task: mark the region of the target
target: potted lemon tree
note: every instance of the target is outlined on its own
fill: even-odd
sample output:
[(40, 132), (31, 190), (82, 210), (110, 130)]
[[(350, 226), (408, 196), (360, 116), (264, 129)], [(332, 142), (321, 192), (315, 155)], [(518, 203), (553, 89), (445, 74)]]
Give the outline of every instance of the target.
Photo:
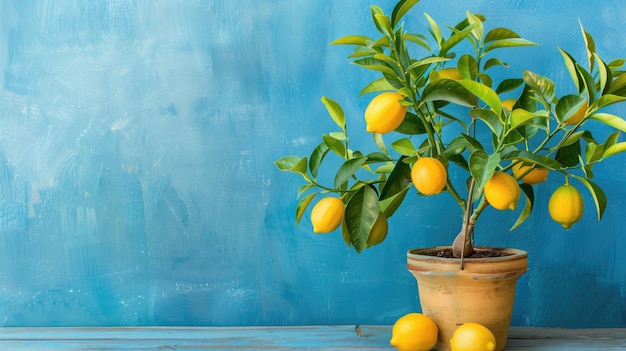
[[(559, 97), (553, 81), (524, 66), (521, 76), (492, 74), (498, 68), (509, 67), (498, 54), (506, 50), (521, 50), (535, 44), (508, 28), (487, 28), (482, 15), (466, 12), (457, 25), (443, 27), (426, 14), (428, 35), (412, 32), (402, 18), (419, 0), (399, 0), (389, 15), (377, 6), (371, 6), (371, 17), (379, 36), (350, 35), (335, 40), (332, 45), (349, 45), (355, 49), (348, 58), (357, 65), (377, 75), (360, 93), (373, 95), (364, 113), (366, 130), (352, 130), (340, 104), (327, 96), (321, 99), (336, 126), (335, 130), (321, 135), (320, 143), (306, 156), (286, 156), (274, 161), (280, 170), (296, 173), (305, 180), (297, 193), (296, 223), (309, 211), (314, 233), (340, 231), (347, 245), (358, 252), (383, 242), (387, 234), (388, 222), (409, 194), (423, 196), (451, 196), (458, 205), (459, 234), (450, 246), (408, 250), (408, 269), (417, 277), (421, 305), (424, 313), (435, 321), (439, 329), (438, 350), (448, 350), (450, 337), (458, 325), (468, 322), (484, 324), (495, 334), (497, 351), (504, 349), (511, 316), (516, 279), (527, 270), (527, 252), (515, 249), (474, 246), (474, 226), (487, 208), (520, 213), (510, 229), (514, 230), (530, 217), (534, 207), (534, 185), (545, 181), (549, 173), (562, 178), (564, 183), (553, 190), (547, 209), (552, 219), (568, 229), (581, 219), (584, 207), (580, 189), (590, 192), (599, 220), (606, 208), (607, 198), (600, 186), (593, 181), (593, 165), (626, 150), (626, 142), (620, 140), (621, 133), (626, 132), (626, 120), (606, 111), (607, 107), (626, 100), (626, 74), (621, 69), (625, 61), (621, 58), (605, 60), (596, 53), (593, 37), (580, 26), (586, 49), (586, 57), (578, 58), (561, 49), (555, 49), (572, 79), (571, 93)], [(351, 144), (350, 133), (370, 133), (373, 141), (366, 149)], [(597, 141), (585, 126), (598, 125), (611, 130), (606, 139)]]

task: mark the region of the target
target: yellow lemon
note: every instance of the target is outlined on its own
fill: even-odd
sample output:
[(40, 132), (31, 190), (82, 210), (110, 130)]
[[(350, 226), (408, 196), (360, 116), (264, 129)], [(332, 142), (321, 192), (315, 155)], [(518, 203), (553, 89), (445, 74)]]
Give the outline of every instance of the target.
[(582, 196), (576, 188), (570, 184), (566, 183), (555, 190), (551, 196), (549, 202), (549, 213), (552, 219), (562, 225), (566, 230), (581, 219), (584, 211), (584, 204)]
[(395, 347), (398, 351), (429, 351), (434, 347), (437, 342), (438, 334), (438, 328), (434, 321), (429, 317), (423, 314), (417, 313), (409, 313), (398, 319), (393, 326), (390, 344)]
[(502, 102), (502, 106), (510, 111), (512, 111), (515, 104), (517, 100), (515, 99), (507, 99), (503, 101)]
[(412, 168), (411, 173), (412, 182), (420, 193), (427, 195), (431, 195), (440, 193), (446, 185), (447, 179), (447, 172), (443, 164), (438, 159), (429, 157), (422, 157), (415, 162)]
[(315, 233), (327, 233), (332, 231), (339, 227), (343, 220), (345, 212), (345, 208), (341, 199), (333, 197), (325, 197), (316, 203), (311, 212), (311, 222)]
[(452, 68), (444, 68), (440, 70), (433, 72), (433, 74), (431, 78), (432, 82), (440, 79), (444, 79), (459, 80), (463, 79), (462, 75), (461, 74), (457, 68), (456, 68), (450, 67)]
[(514, 210), (519, 199), (520, 195), (520, 189), (518, 184), (514, 177), (507, 173), (501, 172), (495, 172), (488, 182), (485, 184), (484, 191), (487, 201), (495, 208), (501, 210), (509, 209)]
[(366, 129), (369, 132), (373, 132), (383, 134), (391, 132), (399, 126), (403, 121), (408, 107), (403, 105), (399, 102), (405, 98), (401, 94), (394, 92), (386, 92), (381, 94), (380, 94), (371, 100), (365, 111)]
[(366, 242), (366, 248), (377, 245), (384, 241), (387, 235), (388, 231), (388, 222), (387, 218), (384, 213), (380, 212), (378, 217), (373, 226)]
[(522, 165), (522, 162), (519, 162), (512, 167), (513, 175), (514, 173), (515, 178), (520, 179), (521, 177), (521, 181), (527, 184), (536, 184), (540, 183), (545, 182), (548, 176), (549, 171), (548, 170), (530, 166)]
[(588, 106), (587, 102), (584, 102), (580, 108), (571, 116), (564, 121), (564, 123), (568, 125), (572, 125), (576, 124), (582, 120), (587, 112)]
[(477, 323), (464, 323), (455, 330), (450, 341), (451, 351), (493, 351), (496, 347), (496, 342), (495, 337), (491, 331), (486, 327)]

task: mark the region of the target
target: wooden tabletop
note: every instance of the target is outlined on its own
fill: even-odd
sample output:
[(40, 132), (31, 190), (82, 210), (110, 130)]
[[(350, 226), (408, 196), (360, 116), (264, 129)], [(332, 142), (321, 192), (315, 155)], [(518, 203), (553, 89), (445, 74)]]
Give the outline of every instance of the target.
[[(133, 327), (111, 328), (38, 328), (8, 327), (0, 328), (0, 350), (237, 350), (241, 351), (268, 350), (395, 350), (389, 344), (391, 326), (359, 326), (343, 325), (337, 326), (250, 327)], [(626, 350), (626, 329), (569, 329), (518, 327), (512, 327), (506, 350), (584, 351), (595, 350)]]

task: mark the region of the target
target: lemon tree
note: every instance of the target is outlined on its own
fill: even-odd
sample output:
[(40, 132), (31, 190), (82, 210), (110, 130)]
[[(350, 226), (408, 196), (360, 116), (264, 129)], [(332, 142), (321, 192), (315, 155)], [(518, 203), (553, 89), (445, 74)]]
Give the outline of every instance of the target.
[[(594, 180), (594, 165), (626, 150), (626, 141), (619, 140), (626, 131), (626, 120), (611, 112), (614, 105), (626, 101), (626, 73), (623, 58), (605, 59), (598, 54), (593, 37), (580, 23), (572, 24), (572, 29), (582, 33), (585, 53), (578, 58), (561, 48), (554, 48), (554, 54), (563, 60), (563, 69), (571, 78), (571, 83), (558, 88), (550, 78), (539, 74), (531, 67), (516, 69), (521, 74), (505, 73), (509, 65), (498, 55), (508, 49), (521, 54), (536, 44), (508, 28), (488, 28), (482, 15), (464, 11), (457, 24), (441, 25), (428, 14), (424, 14), (427, 25), (423, 31), (416, 31), (406, 14), (416, 8), (419, 0), (399, 0), (389, 13), (375, 5), (370, 6), (371, 19), (377, 35), (351, 35), (334, 40), (331, 45), (352, 48), (347, 59), (368, 73), (371, 80), (353, 99), (366, 99), (368, 107), (362, 116), (346, 116), (339, 102), (327, 97), (320, 99), (337, 128), (321, 135), (319, 143), (305, 156), (286, 156), (274, 161), (278, 168), (302, 176), (305, 182), (298, 191), (296, 222), (300, 221), (315, 197), (333, 194), (343, 199), (344, 209), (341, 232), (346, 244), (359, 252), (386, 237), (375, 223), (381, 218), (390, 219), (409, 194), (437, 196), (450, 195), (457, 202), (462, 220), (459, 233), (453, 244), (455, 256), (463, 258), (471, 255), (475, 223), (487, 209), (504, 210), (515, 208), (517, 219), (511, 225), (511, 231), (523, 224), (535, 209), (534, 187), (543, 182), (547, 174), (568, 178), (587, 190), (601, 220), (607, 204), (606, 194)], [(358, 146), (350, 142), (352, 133), (370, 133), (372, 143)], [(589, 131), (588, 127), (603, 128), (606, 138), (599, 140)], [(571, 226), (575, 221), (555, 215), (559, 223)], [(348, 129), (362, 124), (364, 118), (368, 128)], [(421, 167), (422, 160), (430, 160), (431, 167)], [(425, 11), (417, 10), (411, 19)]]

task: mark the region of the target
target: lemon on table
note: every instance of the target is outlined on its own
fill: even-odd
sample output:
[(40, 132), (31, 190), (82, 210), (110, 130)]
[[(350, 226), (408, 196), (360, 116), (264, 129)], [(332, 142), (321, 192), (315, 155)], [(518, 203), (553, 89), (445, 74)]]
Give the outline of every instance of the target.
[(398, 319), (393, 326), (392, 331), (392, 337), (389, 343), (399, 351), (428, 351), (432, 349), (437, 342), (438, 334), (438, 328), (434, 321), (429, 317), (420, 313), (409, 313)]
[(381, 134), (389, 133), (397, 128), (403, 121), (405, 117), (407, 109), (407, 106), (401, 104), (400, 101), (404, 100), (404, 96), (396, 92), (386, 92), (378, 95), (371, 100), (365, 111), (366, 128), (367, 132), (373, 132)]
[(411, 170), (411, 178), (414, 185), (421, 194), (428, 195), (432, 195), (440, 193), (446, 185), (447, 181), (447, 172), (443, 164), (438, 159), (430, 157), (422, 157), (415, 162)]
[(341, 199), (334, 197), (325, 197), (316, 203), (311, 212), (311, 222), (315, 233), (327, 233), (332, 231), (339, 227), (343, 220), (345, 212), (345, 208)]
[(579, 221), (582, 217), (584, 209), (584, 204), (583, 199), (579, 191), (573, 186), (566, 182), (566, 183), (555, 190), (551, 196), (549, 202), (549, 213), (552, 219), (563, 226), (567, 230), (575, 223)]
[(451, 351), (493, 351), (496, 347), (496, 342), (495, 337), (491, 331), (486, 327), (480, 324), (479, 323), (464, 323), (455, 330), (450, 340)]
[(514, 177), (507, 173), (501, 172), (495, 172), (490, 179), (485, 185), (484, 189), (484, 193), (487, 200), (493, 207), (499, 210), (504, 210), (509, 209), (514, 210), (519, 199), (520, 195), (520, 189), (518, 184)]

